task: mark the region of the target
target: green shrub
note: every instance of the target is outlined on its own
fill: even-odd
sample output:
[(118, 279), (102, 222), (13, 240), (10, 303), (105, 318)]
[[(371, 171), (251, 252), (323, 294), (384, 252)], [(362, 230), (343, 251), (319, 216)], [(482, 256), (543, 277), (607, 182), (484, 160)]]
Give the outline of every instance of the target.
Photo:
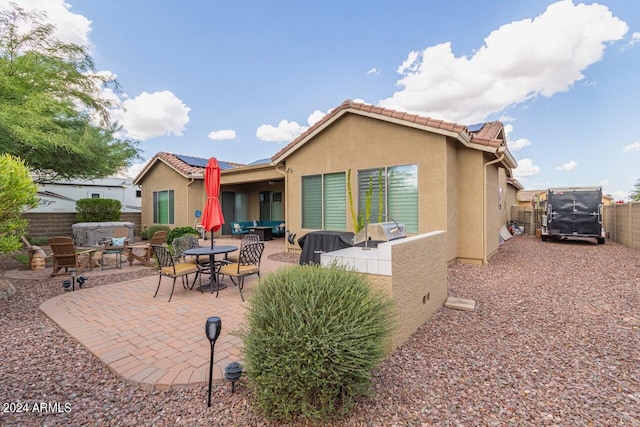
[(114, 199), (92, 198), (85, 198), (76, 201), (76, 220), (79, 222), (115, 222), (120, 221), (121, 213), (121, 202)]
[(394, 305), (391, 299), (372, 289), (365, 276), (337, 267), (327, 268), (303, 265), (279, 270), (264, 277), (250, 300), (245, 329), (239, 332), (244, 344), (245, 365), (250, 383), (255, 389), (257, 405), (269, 419), (290, 419), (300, 417), (312, 419), (325, 419), (335, 414), (344, 414), (350, 410), (356, 398), (370, 393), (370, 373), (384, 358), (389, 348), (394, 316)]
[(168, 226), (164, 225), (152, 225), (152, 226), (145, 228), (141, 233), (141, 238), (144, 240), (150, 240), (154, 233), (158, 231), (166, 231), (168, 236), (172, 229)]
[(28, 222), (21, 215), (21, 211), (38, 205), (37, 187), (33, 182), (29, 173), (29, 169), (21, 159), (8, 154), (0, 154), (0, 254), (11, 253), (20, 249), (22, 245), (21, 237), (27, 228)]
[(170, 231), (167, 238), (168, 242), (173, 242), (174, 239), (180, 237), (188, 235), (192, 235), (199, 236), (199, 235), (198, 231), (194, 228), (189, 226), (185, 227), (177, 227)]

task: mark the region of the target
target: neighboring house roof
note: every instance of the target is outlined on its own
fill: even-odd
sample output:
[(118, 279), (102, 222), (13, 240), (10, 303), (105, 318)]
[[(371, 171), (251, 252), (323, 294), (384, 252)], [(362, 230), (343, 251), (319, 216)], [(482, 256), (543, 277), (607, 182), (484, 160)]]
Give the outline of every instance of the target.
[(518, 192), (518, 196), (517, 197), (518, 201), (525, 202), (529, 202), (533, 201), (536, 196), (537, 195), (544, 194), (548, 191), (546, 190), (523, 190)]
[[(138, 174), (134, 180), (134, 184), (139, 184), (140, 179), (156, 164), (160, 162), (165, 164), (174, 170), (179, 174), (186, 178), (203, 178), (206, 165), (209, 159), (202, 158), (165, 152), (157, 152), (154, 156), (145, 166), (142, 171)], [(221, 170), (233, 169), (244, 165), (232, 162), (221, 161), (217, 160)]]
[(494, 152), (499, 148), (504, 152), (508, 165), (514, 169), (517, 165), (507, 148), (503, 125), (499, 120), (469, 127), (459, 124), (408, 113), (347, 100), (330, 112), (277, 153), (271, 158), (272, 162), (279, 163), (302, 146), (307, 141), (343, 115), (347, 113), (358, 114), (404, 125), (415, 127), (454, 138), (469, 147)]

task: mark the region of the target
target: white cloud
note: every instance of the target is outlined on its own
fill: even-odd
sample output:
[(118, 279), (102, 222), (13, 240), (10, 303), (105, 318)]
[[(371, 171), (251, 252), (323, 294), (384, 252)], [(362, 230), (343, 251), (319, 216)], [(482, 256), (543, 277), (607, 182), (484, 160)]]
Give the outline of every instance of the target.
[(262, 125), (256, 130), (256, 135), (259, 139), (270, 142), (285, 142), (293, 140), (308, 128), (300, 125), (294, 121), (290, 122), (286, 120), (282, 120), (277, 127), (268, 124)]
[(533, 160), (526, 158), (517, 161), (518, 165), (517, 167), (513, 172), (516, 178), (526, 177), (538, 174), (540, 172), (540, 168), (534, 164)]
[(561, 171), (565, 171), (567, 172), (575, 170), (577, 166), (577, 162), (576, 162), (572, 160), (568, 162), (556, 167), (556, 170)]
[(621, 39), (628, 30), (627, 24), (612, 15), (606, 6), (578, 4), (565, 0), (550, 5), (544, 13), (533, 19), (527, 19), (506, 24), (495, 30), (484, 39), (485, 44), (470, 57), (464, 56), (456, 57), (449, 42), (429, 47), (420, 52), (412, 51), (397, 70), (402, 76), (397, 84), (401, 89), (388, 98), (379, 102), (382, 106), (463, 123), (475, 123), (485, 120), (488, 115), (503, 110), (507, 107), (541, 95), (549, 97), (559, 92), (566, 91), (576, 82), (584, 78), (582, 71), (601, 59), (607, 43)]
[(514, 141), (508, 141), (508, 147), (510, 151), (518, 151), (525, 147), (529, 146), (532, 143), (527, 139), (524, 138), (520, 138)]
[[(71, 12), (71, 6), (63, 0), (13, 0), (18, 6), (28, 11), (38, 10), (46, 13), (46, 21), (56, 26), (53, 36), (66, 43), (71, 43), (83, 46), (90, 47), (89, 34), (91, 31), (91, 21), (84, 16)], [(4, 9), (8, 8), (8, 4), (2, 1), (3, 4), (0, 8)]]
[(232, 140), (236, 138), (236, 132), (233, 130), (219, 130), (217, 131), (213, 131), (208, 134), (208, 137), (213, 140)]
[(327, 113), (325, 113), (319, 110), (315, 110), (314, 112), (309, 115), (307, 119), (307, 123), (311, 126), (322, 119)]
[(323, 112), (319, 110), (316, 110), (310, 114), (307, 119), (308, 126), (299, 125), (297, 122), (293, 121), (282, 120), (277, 127), (268, 124), (262, 125), (257, 129), (256, 135), (259, 139), (270, 142), (289, 142), (297, 137), (323, 118), (331, 111)]
[(113, 112), (112, 117), (123, 129), (127, 136), (135, 139), (144, 140), (155, 137), (172, 134), (181, 136), (189, 120), (189, 108), (170, 91), (161, 91), (150, 94), (145, 92), (134, 98), (125, 100), (122, 104), (122, 109)]
[(421, 64), (418, 61), (421, 52), (415, 51), (411, 51), (405, 60), (396, 70), (398, 74), (405, 74), (408, 72), (416, 72)]
[(635, 142), (637, 143), (630, 144), (625, 146), (623, 150), (625, 153), (630, 152), (640, 151), (640, 142)]
[[(513, 141), (510, 141), (510, 135), (513, 131), (513, 125), (509, 124), (505, 124), (504, 127), (505, 135), (507, 139), (507, 144), (510, 151), (518, 151), (525, 147), (526, 147), (532, 144), (528, 139), (522, 138), (517, 139)], [(504, 116), (500, 120), (504, 122), (505, 121), (513, 120), (511, 118)]]
[(606, 187), (610, 185), (610, 181), (605, 179), (605, 180), (600, 181), (600, 183), (599, 184), (604, 187)]
[(366, 75), (379, 75), (380, 73), (380, 71), (376, 68), (375, 67), (367, 71)]
[(624, 45), (621, 49), (621, 51), (623, 51), (627, 48), (632, 46), (638, 43), (640, 43), (640, 32), (633, 32), (631, 36), (629, 42)]
[(141, 172), (148, 162), (148, 161), (144, 163), (139, 163), (133, 164), (123, 171), (123, 175), (126, 177), (133, 179), (134, 178)]

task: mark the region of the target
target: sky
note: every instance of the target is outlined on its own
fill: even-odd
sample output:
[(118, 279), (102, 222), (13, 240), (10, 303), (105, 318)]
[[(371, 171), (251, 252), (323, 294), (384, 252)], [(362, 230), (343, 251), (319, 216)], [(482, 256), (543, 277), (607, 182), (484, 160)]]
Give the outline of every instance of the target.
[[(513, 174), (526, 189), (572, 186), (600, 186), (617, 200), (625, 200), (640, 176), (640, 1), (602, 0), (598, 3), (563, 0), (440, 0), (268, 1), (46, 0), (12, 0), (23, 8), (44, 10), (62, 41), (88, 46), (99, 72), (115, 76), (121, 87), (120, 93), (104, 92), (118, 103), (111, 116), (122, 128), (122, 136), (138, 140), (143, 157), (126, 172), (133, 177), (154, 154), (160, 151), (246, 164), (269, 157), (347, 99), (467, 125), (496, 120), (504, 122), (509, 148), (519, 165)], [(0, 0), (0, 8), (7, 8), (10, 0)]]

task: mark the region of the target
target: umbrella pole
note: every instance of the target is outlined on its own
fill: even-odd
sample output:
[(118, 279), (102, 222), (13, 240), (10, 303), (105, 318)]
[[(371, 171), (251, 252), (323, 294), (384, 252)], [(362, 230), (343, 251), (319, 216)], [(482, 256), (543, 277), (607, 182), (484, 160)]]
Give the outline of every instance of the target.
[(211, 241), (210, 243), (212, 249), (214, 246), (214, 233), (213, 228), (210, 230), (211, 234)]

